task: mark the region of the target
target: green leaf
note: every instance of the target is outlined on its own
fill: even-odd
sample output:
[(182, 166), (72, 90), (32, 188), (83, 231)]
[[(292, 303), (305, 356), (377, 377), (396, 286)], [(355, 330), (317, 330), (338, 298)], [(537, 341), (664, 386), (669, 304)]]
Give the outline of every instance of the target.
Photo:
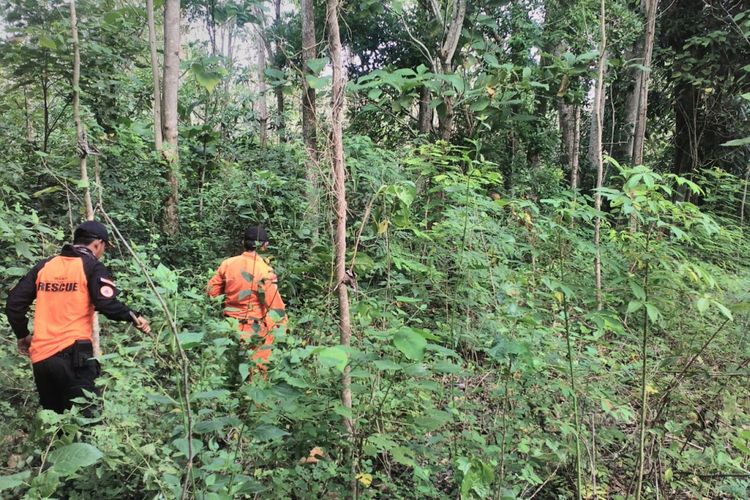
[(643, 301), (646, 300), (646, 294), (644, 289), (638, 284), (634, 282), (630, 282), (629, 284), (634, 297), (639, 300)]
[(324, 88), (332, 78), (330, 76), (322, 77), (317, 77), (310, 75), (306, 75), (305, 78), (308, 85), (310, 87), (317, 90)]
[(208, 68), (203, 62), (194, 62), (190, 68), (191, 72), (195, 77), (198, 84), (205, 88), (208, 92), (212, 92), (214, 89), (220, 82), (224, 74), (223, 71)]
[(323, 70), (328, 63), (328, 58), (314, 58), (316, 59), (311, 59), (306, 62), (307, 66), (313, 73), (318, 74)]
[(712, 301), (712, 302), (719, 310), (722, 315), (726, 318), (731, 321), (733, 321), (733, 316), (730, 310), (725, 306), (719, 302), (717, 301)]
[(382, 359), (378, 360), (375, 360), (373, 363), (378, 370), (383, 371), (394, 371), (399, 370), (402, 368), (400, 364), (390, 359)]
[(330, 368), (334, 368), (343, 373), (344, 370), (348, 362), (348, 355), (342, 346), (333, 346), (332, 347), (328, 347), (320, 351), (318, 355), (319, 361), (323, 366)]
[(639, 301), (630, 301), (628, 305), (626, 313), (630, 314), (637, 311), (643, 307), (643, 302)]
[(655, 323), (659, 320), (661, 316), (660, 312), (656, 306), (650, 303), (646, 303), (645, 305), (648, 317), (651, 322)]
[[(186, 438), (179, 438), (174, 440), (172, 444), (181, 454), (188, 458), (189, 449), (188, 451), (188, 442)], [(194, 438), (191, 439), (192, 451), (192, 458), (203, 449), (203, 443), (199, 440)]]
[(700, 314), (704, 314), (708, 308), (709, 306), (709, 299), (706, 297), (700, 297), (696, 302), (696, 307), (697, 309)]
[(479, 112), (482, 111), (488, 107), (490, 103), (489, 99), (485, 97), (482, 97), (479, 99), (470, 106), (470, 109), (475, 112)]
[(737, 139), (731, 140), (720, 145), (722, 146), (731, 147), (744, 146), (750, 144), (750, 136), (741, 139)]
[(276, 68), (270, 67), (265, 69), (265, 75), (273, 79), (283, 81), (286, 79), (286, 74), (281, 70)]
[(426, 432), (433, 432), (444, 425), (451, 420), (451, 414), (444, 411), (435, 410), (426, 415), (415, 418), (414, 422), (417, 427)]
[(57, 46), (55, 42), (50, 38), (44, 35), (41, 35), (39, 41), (39, 46), (52, 50), (56, 50)]
[(273, 322), (276, 323), (280, 322), (282, 320), (286, 317), (286, 313), (284, 309), (270, 309), (268, 313), (268, 315)]
[(26, 479), (30, 478), (31, 471), (27, 470), (18, 473), (6, 476), (0, 476), (0, 491), (17, 487), (25, 483)]
[(241, 380), (246, 380), (249, 374), (249, 364), (247, 363), (241, 363), (238, 368), (238, 370), (240, 374)]
[(185, 332), (177, 335), (180, 343), (184, 348), (189, 348), (201, 344), (204, 336), (204, 332)]
[(412, 328), (404, 327), (395, 333), (393, 340), (395, 347), (405, 355), (409, 360), (419, 361), (423, 359), (427, 342), (425, 338)]
[(72, 474), (82, 467), (86, 467), (95, 464), (103, 457), (103, 453), (95, 447), (86, 443), (74, 443), (57, 449), (50, 453), (49, 459), (54, 465), (54, 469), (63, 476), (67, 476)]
[(256, 440), (263, 442), (264, 441), (269, 441), (274, 440), (290, 434), (288, 432), (276, 426), (269, 424), (261, 424), (255, 429), (253, 434)]

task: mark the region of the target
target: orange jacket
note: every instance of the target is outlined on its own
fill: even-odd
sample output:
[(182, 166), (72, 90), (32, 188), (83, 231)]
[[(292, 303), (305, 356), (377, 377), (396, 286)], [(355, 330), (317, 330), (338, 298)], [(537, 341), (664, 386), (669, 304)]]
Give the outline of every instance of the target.
[[(270, 266), (255, 251), (247, 251), (240, 255), (224, 260), (208, 283), (207, 292), (209, 296), (214, 297), (224, 294), (224, 315), (243, 321), (256, 320), (260, 323), (264, 333), (275, 326), (286, 322), (285, 305), (279, 293), (277, 285), (277, 278)], [(271, 316), (270, 311), (274, 311), (282, 318), (277, 323)]]
[(107, 268), (85, 247), (65, 245), (59, 255), (39, 262), (9, 293), (6, 308), (6, 314), (17, 338), (25, 338), (29, 333), (26, 316), (32, 303), (36, 300), (33, 335), (29, 353), (33, 364), (44, 360), (73, 344), (77, 340), (91, 340), (94, 310), (100, 311), (110, 319), (131, 322), (137, 314), (117, 300), (118, 291)]

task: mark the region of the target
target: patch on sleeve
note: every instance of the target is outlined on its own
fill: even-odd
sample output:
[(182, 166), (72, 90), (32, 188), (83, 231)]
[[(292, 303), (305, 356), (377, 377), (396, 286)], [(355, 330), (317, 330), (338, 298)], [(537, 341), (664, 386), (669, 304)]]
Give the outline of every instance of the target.
[(114, 288), (110, 286), (106, 285), (100, 287), (100, 295), (106, 298), (112, 298), (114, 295)]
[(108, 285), (114, 288), (116, 288), (116, 284), (112, 281), (108, 279), (104, 278), (100, 278), (100, 282), (104, 284), (104, 285)]

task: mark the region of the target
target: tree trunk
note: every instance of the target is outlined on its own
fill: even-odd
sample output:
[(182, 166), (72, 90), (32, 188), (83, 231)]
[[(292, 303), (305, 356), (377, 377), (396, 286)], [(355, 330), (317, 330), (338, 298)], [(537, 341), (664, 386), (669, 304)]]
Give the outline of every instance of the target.
[[(440, 68), (436, 68), (436, 73), (448, 74), (453, 71), (453, 58), (457, 49), (466, 12), (466, 0), (458, 0), (453, 9), (453, 14), (438, 55), (439, 63)], [(454, 118), (454, 111), (453, 98), (449, 96), (444, 96), (444, 110), (439, 122), (439, 134), (441, 139), (449, 141), (452, 135)], [(433, 15), (438, 16), (437, 12)]]
[(159, 63), (157, 54), (154, 13), (153, 0), (147, 0), (147, 11), (149, 38), (150, 54), (153, 82), (153, 104), (155, 149), (158, 153), (163, 149), (161, 109), (161, 91), (159, 73)]
[(419, 105), (418, 120), (419, 133), (424, 134), (428, 134), (431, 132), (432, 124), (432, 110), (430, 106), (431, 98), (430, 88), (423, 86), (420, 89)]
[[(346, 347), (350, 346), (351, 328), (348, 295), (348, 281), (346, 271), (346, 254), (347, 204), (345, 186), (345, 165), (343, 145), (343, 129), (342, 124), (344, 104), (344, 84), (342, 54), (342, 47), (340, 38), (338, 16), (339, 0), (327, 0), (327, 20), (332, 71), (332, 100), (331, 121), (332, 173), (334, 184), (336, 226), (334, 240), (335, 244), (336, 280), (338, 294), (340, 315), (339, 320), (340, 344)], [(349, 366), (346, 366), (342, 378), (342, 405), (348, 409), (352, 409), (351, 379)], [(354, 424), (352, 418), (344, 417), (344, 423), (352, 441), (354, 438)]]
[(562, 147), (562, 162), (569, 168), (570, 189), (577, 190), (579, 186), (579, 165), (580, 125), (580, 106), (573, 104), (564, 103), (563, 99), (558, 99), (558, 106), (559, 124), (560, 128)]
[(281, 86), (276, 86), (274, 89), (276, 99), (277, 109), (277, 124), (276, 122), (279, 143), (283, 143), (286, 142), (286, 132), (285, 127), (286, 127), (284, 115), (285, 102), (284, 98), (283, 87)]
[(316, 112), (316, 90), (308, 85), (306, 76), (317, 77), (308, 65), (309, 61), (315, 58), (317, 54), (315, 33), (313, 0), (301, 0), (302, 37), (303, 75), (302, 113), (302, 125), (303, 139), (307, 154), (306, 163), (307, 193), (308, 209), (307, 213), (314, 237), (317, 240), (318, 231), (320, 206), (319, 195)]
[[(80, 52), (77, 25), (77, 20), (75, 0), (71, 0), (70, 4), (71, 26), (72, 42), (74, 54), (73, 77), (73, 113), (76, 130), (76, 135), (77, 149), (80, 160), (80, 171), (81, 181), (84, 186), (84, 204), (87, 220), (94, 220), (94, 214), (89, 183), (87, 164), (88, 145), (86, 136), (80, 116)], [(101, 354), (100, 339), (100, 328), (97, 314), (95, 314), (93, 319), (92, 336), (92, 344), (94, 357), (99, 357)]]
[[(600, 212), (602, 204), (602, 198), (599, 190), (603, 185), (602, 129), (603, 125), (604, 83), (606, 60), (606, 46), (605, 9), (604, 0), (600, 2), (600, 40), (598, 73), (592, 109), (592, 124), (590, 150), (592, 162), (597, 174), (595, 201), (595, 209)], [(602, 271), (600, 241), (601, 219), (598, 215), (595, 220), (595, 278), (597, 309), (601, 311), (603, 307), (602, 286)]]
[(748, 191), (748, 186), (750, 179), (750, 164), (748, 164), (745, 175), (743, 193), (741, 201), (740, 210), (740, 227), (742, 228), (744, 225), (746, 204)]
[[(633, 146), (632, 165), (639, 165), (643, 163), (643, 153), (647, 112), (650, 71), (641, 70), (639, 70), (638, 99), (638, 103), (636, 119), (633, 137)], [(655, 22), (658, 0), (643, 0), (646, 18), (646, 29), (644, 39), (644, 49), (642, 65), (646, 68), (650, 69), (653, 49), (655, 30)]]
[(259, 141), (262, 148), (266, 147), (268, 134), (268, 111), (266, 97), (266, 93), (267, 89), (265, 80), (266, 60), (266, 51), (264, 42), (263, 42), (261, 33), (258, 31), (256, 34), (256, 42), (258, 60), (257, 64), (258, 78), (258, 97), (255, 104), (256, 112), (259, 123)]
[[(277, 108), (277, 123), (276, 123), (278, 135), (279, 143), (283, 143), (287, 141), (286, 132), (286, 127), (284, 113), (285, 107), (284, 90), (282, 86), (276, 86), (274, 90), (276, 98)], [(274, 10), (275, 14), (274, 23), (277, 31), (280, 25), (281, 7), (281, 0), (274, 0)], [(276, 61), (278, 62), (283, 55), (282, 50), (280, 46), (281, 42), (279, 39), (277, 33), (277, 38), (275, 43), (276, 47)]]
[[(621, 153), (621, 158), (623, 162), (632, 162), (633, 154), (635, 128), (637, 122), (639, 99), (640, 99), (641, 71), (636, 68), (631, 71), (633, 87), (627, 95), (625, 104), (624, 123), (624, 137), (622, 139)], [(632, 53), (627, 57), (630, 59), (641, 57), (644, 52), (644, 37), (640, 37), (634, 45)]]
[(164, 13), (164, 52), (163, 101), (163, 134), (167, 144), (164, 154), (166, 165), (165, 177), (169, 186), (169, 192), (164, 204), (165, 208), (163, 224), (164, 230), (168, 235), (176, 235), (179, 229), (179, 221), (177, 212), (179, 159), (178, 146), (178, 104), (180, 49), (180, 0), (165, 0)]

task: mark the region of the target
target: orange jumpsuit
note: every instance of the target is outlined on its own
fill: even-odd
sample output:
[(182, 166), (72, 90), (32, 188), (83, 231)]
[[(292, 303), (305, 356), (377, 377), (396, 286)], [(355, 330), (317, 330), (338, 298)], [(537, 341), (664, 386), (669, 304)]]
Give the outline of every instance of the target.
[(278, 291), (277, 278), (272, 269), (255, 251), (246, 251), (240, 255), (224, 260), (208, 283), (207, 292), (209, 296), (214, 297), (224, 294), (224, 315), (239, 320), (240, 342), (249, 342), (254, 334), (262, 339), (254, 349), (251, 359), (261, 371), (265, 371), (267, 363), (271, 355), (271, 346), (274, 340), (272, 330), (282, 324), (286, 324), (285, 305)]

